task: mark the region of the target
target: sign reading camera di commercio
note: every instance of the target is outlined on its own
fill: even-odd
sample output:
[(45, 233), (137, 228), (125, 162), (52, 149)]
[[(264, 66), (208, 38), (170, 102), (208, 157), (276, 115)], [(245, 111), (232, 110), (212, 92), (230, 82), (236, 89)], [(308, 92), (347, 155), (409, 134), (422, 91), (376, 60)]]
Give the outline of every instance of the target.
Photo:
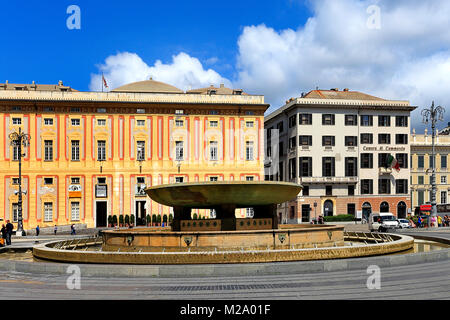
[(395, 146), (396, 147), (386, 146), (372, 146), (374, 147), (367, 146), (363, 146), (363, 151), (405, 151), (406, 149), (405, 147), (401, 147)]

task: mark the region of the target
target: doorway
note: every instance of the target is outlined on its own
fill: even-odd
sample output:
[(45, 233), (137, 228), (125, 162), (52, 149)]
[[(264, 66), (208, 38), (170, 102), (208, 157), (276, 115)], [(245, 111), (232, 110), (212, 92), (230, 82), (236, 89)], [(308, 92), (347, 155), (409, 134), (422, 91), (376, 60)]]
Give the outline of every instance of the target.
[(362, 206), (362, 219), (363, 219), (367, 222), (369, 222), (369, 219), (370, 215), (372, 212), (371, 204), (367, 202), (365, 202)]
[(406, 212), (407, 210), (405, 202), (402, 201), (398, 203), (397, 210), (397, 218), (406, 218)]
[(329, 216), (333, 216), (333, 202), (330, 200), (326, 200), (324, 203), (324, 217)]
[(146, 224), (146, 210), (145, 205), (146, 207), (146, 201), (136, 201), (135, 204), (135, 210), (136, 222), (136, 226), (145, 226)]
[(302, 222), (309, 222), (310, 220), (310, 216), (311, 208), (309, 204), (306, 204), (302, 205)]
[(107, 225), (107, 201), (96, 201), (96, 227), (106, 227)]

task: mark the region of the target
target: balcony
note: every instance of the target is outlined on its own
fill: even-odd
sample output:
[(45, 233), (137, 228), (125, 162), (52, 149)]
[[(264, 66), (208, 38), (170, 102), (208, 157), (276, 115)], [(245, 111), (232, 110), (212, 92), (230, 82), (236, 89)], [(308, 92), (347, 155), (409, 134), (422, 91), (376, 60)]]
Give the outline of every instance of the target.
[(301, 177), (300, 179), (301, 183), (314, 184), (314, 183), (321, 184), (350, 184), (357, 183), (359, 180), (358, 176), (350, 176), (348, 177)]
[(380, 167), (379, 170), (379, 175), (387, 175), (392, 174), (392, 168), (388, 168)]

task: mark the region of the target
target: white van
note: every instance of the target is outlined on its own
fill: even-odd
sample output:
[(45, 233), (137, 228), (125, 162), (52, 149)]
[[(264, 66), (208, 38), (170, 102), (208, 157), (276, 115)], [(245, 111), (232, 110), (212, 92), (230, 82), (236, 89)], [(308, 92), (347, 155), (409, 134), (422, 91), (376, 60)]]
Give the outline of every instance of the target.
[(399, 223), (398, 221), (393, 214), (388, 212), (389, 213), (375, 213), (372, 215), (371, 224), (369, 227), (371, 231), (377, 231), (381, 232), (385, 231), (390, 228), (394, 228), (395, 229), (399, 228)]

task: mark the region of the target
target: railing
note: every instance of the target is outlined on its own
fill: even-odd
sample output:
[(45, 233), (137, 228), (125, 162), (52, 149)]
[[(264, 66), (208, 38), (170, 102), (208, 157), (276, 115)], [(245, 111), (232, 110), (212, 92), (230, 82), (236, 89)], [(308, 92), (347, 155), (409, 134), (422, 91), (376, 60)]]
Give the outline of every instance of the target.
[(349, 177), (301, 177), (301, 182), (304, 183), (357, 183), (359, 179), (357, 176), (351, 176)]
[(367, 232), (350, 232), (344, 231), (344, 240), (351, 241), (355, 241), (367, 243), (367, 242), (382, 243), (391, 242), (395, 240), (388, 234), (377, 233)]
[(78, 248), (88, 248), (86, 247), (102, 244), (102, 237), (98, 236), (93, 237), (79, 239), (69, 240), (62, 241), (57, 243), (52, 246), (54, 249), (67, 250), (74, 250)]

